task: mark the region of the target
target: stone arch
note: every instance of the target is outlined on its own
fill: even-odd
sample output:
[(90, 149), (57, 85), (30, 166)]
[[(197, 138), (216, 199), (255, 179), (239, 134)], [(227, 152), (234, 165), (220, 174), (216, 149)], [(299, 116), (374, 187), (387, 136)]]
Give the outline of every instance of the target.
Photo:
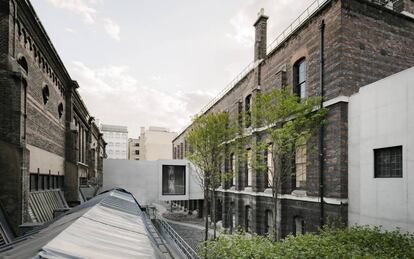
[(61, 101), (58, 106), (58, 111), (59, 119), (61, 119), (63, 115), (64, 111), (63, 103)]
[(48, 85), (44, 85), (44, 87), (42, 89), (42, 93), (43, 101), (44, 105), (46, 105), (50, 98), (50, 93)]
[(29, 72), (28, 65), (28, 63), (26, 59), (23, 55), (19, 55), (19, 56), (17, 60), (18, 63), (25, 71), (27, 73)]

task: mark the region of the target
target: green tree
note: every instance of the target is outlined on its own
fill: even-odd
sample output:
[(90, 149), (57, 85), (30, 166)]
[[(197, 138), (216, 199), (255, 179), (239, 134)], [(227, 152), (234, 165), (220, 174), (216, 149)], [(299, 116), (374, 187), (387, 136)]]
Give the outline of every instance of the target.
[[(281, 191), (281, 187), (283, 183), (292, 178), (293, 170), (292, 166), (295, 161), (295, 154), (299, 147), (307, 147), (306, 150), (313, 150), (309, 145), (308, 140), (320, 127), (323, 123), (327, 110), (321, 107), (321, 97), (312, 97), (301, 99), (296, 94), (292, 94), (292, 87), (286, 87), (282, 89), (274, 89), (268, 92), (258, 93), (255, 98), (253, 104), (252, 115), (254, 122), (254, 126), (267, 136), (265, 139), (259, 140), (253, 145), (255, 156), (251, 164), (257, 171), (270, 173), (273, 202), (272, 215), (273, 228), (271, 234), (274, 240), (278, 240), (280, 237), (277, 221), (279, 200), (278, 195)], [(265, 159), (264, 155), (271, 154), (270, 166), (263, 162)], [(267, 153), (262, 151), (267, 149)]]
[(216, 221), (215, 216), (216, 212), (215, 191), (220, 186), (221, 176), (222, 176), (223, 154), (225, 154), (226, 145), (224, 144), (232, 136), (232, 131), (228, 124), (229, 119), (227, 112), (214, 112), (195, 117), (188, 133), (186, 136), (186, 140), (190, 147), (189, 154), (187, 157), (197, 168), (197, 174), (200, 185), (204, 191), (204, 206), (205, 228), (205, 240), (208, 240), (208, 203), (210, 190), (212, 195), (212, 220), (214, 224), (214, 238), (216, 238)]

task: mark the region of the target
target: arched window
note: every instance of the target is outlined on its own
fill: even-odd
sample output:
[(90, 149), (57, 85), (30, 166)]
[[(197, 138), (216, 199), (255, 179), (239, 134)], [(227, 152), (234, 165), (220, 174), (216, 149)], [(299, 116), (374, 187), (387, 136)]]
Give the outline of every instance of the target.
[(232, 172), (233, 177), (232, 178), (232, 186), (235, 186), (236, 184), (236, 164), (235, 155), (233, 152), (230, 156), (230, 168)]
[(271, 210), (266, 210), (265, 215), (266, 219), (265, 217), (265, 233), (270, 233), (272, 230), (273, 226), (272, 221), (273, 223), (273, 214)]
[(230, 205), (228, 211), (228, 216), (230, 231), (230, 233), (232, 233), (235, 226), (236, 219), (235, 212), (235, 207), (234, 202), (230, 202)]
[(294, 223), (293, 230), (293, 234), (296, 235), (304, 234), (305, 232), (305, 222), (302, 217), (298, 216), (296, 216), (295, 218), (294, 216), (294, 220), (293, 225)]
[(44, 104), (46, 105), (49, 99), (50, 95), (49, 89), (47, 85), (45, 85), (42, 90), (42, 95)]
[(295, 168), (296, 170), (294, 176), (295, 183), (294, 185), (295, 189), (306, 189), (307, 160), (307, 156), (306, 145), (301, 145), (296, 148), (295, 157)]
[(221, 155), (220, 155), (218, 159), (218, 167), (219, 171), (218, 180), (217, 184), (220, 186), (224, 186), (221, 184), (223, 184), (222, 180), (226, 178), (224, 177), (225, 171), (225, 157)]
[(61, 118), (63, 114), (64, 108), (62, 103), (59, 103), (58, 108), (59, 119), (60, 118)]
[(245, 127), (248, 128), (251, 126), (251, 111), (252, 107), (251, 106), (251, 101), (252, 97), (251, 95), (247, 95), (245, 99)]
[(303, 58), (296, 62), (293, 69), (294, 75), (293, 77), (294, 81), (294, 92), (302, 99), (306, 97), (306, 79), (307, 73), (306, 60), (307, 59)]
[(252, 169), (253, 171), (252, 164), (252, 151), (253, 150), (249, 149), (247, 151), (247, 161), (246, 166), (247, 164), (246, 169), (247, 176), (246, 186), (252, 186)]
[(23, 56), (19, 58), (18, 61), (17, 61), (20, 66), (24, 69), (27, 74), (28, 72), (28, 64), (26, 58), (25, 60), (25, 56), (24, 58)]
[(245, 209), (245, 231), (249, 233), (251, 233), (252, 214), (250, 206), (246, 206)]
[(273, 145), (271, 144), (270, 143), (266, 152), (267, 172), (266, 186), (270, 188), (271, 187), (273, 186), (273, 175), (275, 174), (273, 160)]

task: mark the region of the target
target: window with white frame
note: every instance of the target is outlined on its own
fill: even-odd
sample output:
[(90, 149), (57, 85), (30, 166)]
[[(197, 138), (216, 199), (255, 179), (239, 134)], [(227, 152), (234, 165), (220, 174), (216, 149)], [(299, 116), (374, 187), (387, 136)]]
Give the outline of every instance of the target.
[(252, 186), (252, 151), (253, 150), (249, 149), (247, 151), (247, 186)]
[(234, 153), (233, 152), (230, 156), (230, 167), (232, 171), (232, 185), (235, 186), (236, 184), (236, 161)]
[(273, 155), (273, 145), (271, 144), (269, 144), (267, 152), (267, 186), (270, 187), (272, 186), (273, 182), (273, 175), (275, 172), (274, 173)]
[(295, 185), (296, 189), (302, 189), (306, 188), (306, 172), (307, 160), (306, 158), (307, 154), (306, 147), (305, 145), (301, 145), (296, 148), (296, 152), (295, 163), (296, 170), (295, 175), (296, 183)]

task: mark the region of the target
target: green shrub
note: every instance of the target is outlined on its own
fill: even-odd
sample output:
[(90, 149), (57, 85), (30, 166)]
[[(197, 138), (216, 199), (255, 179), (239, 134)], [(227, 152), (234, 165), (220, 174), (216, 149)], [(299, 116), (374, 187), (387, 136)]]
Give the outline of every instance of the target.
[(392, 231), (385, 231), (377, 227), (374, 228), (357, 226), (349, 228), (326, 228), (318, 234), (307, 234), (295, 236), (290, 235), (280, 242), (273, 243), (269, 238), (255, 235), (250, 236), (240, 233), (233, 235), (222, 235), (216, 240), (210, 240), (200, 246), (199, 254), (204, 257), (209, 258), (293, 258), (414, 258), (414, 235), (406, 233), (402, 233), (398, 230)]

